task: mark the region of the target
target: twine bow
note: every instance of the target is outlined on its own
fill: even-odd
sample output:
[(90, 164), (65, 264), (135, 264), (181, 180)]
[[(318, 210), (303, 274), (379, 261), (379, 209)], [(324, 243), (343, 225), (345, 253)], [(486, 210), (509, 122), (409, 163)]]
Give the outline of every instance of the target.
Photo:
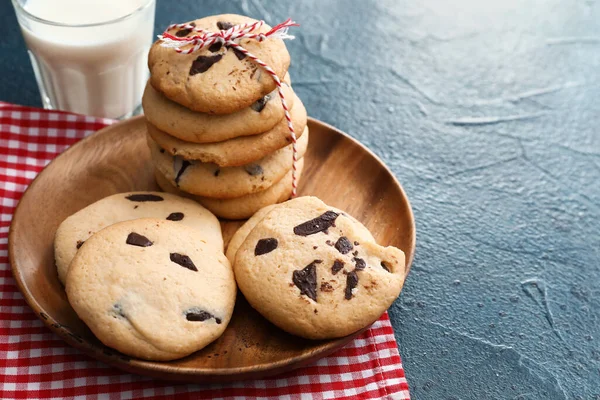
[[(226, 46), (231, 47), (246, 56), (268, 73), (276, 84), (288, 126), (292, 143), (293, 154), (292, 173), (292, 197), (296, 197), (297, 193), (297, 139), (288, 106), (282, 88), (282, 82), (272, 68), (241, 46), (238, 42), (242, 39), (252, 39), (261, 42), (269, 38), (288, 39), (294, 39), (294, 36), (288, 34), (288, 28), (299, 25), (289, 19), (274, 27), (266, 33), (251, 33), (264, 25), (264, 21), (259, 21), (249, 24), (234, 25), (226, 29), (215, 32), (208, 31), (191, 24), (171, 24), (162, 35), (158, 35), (162, 47), (173, 48), (177, 53), (186, 54), (191, 54), (218, 42)], [(196, 34), (190, 36), (180, 37), (167, 33), (174, 28), (187, 30)], [(186, 46), (192, 46), (186, 49), (182, 48)]]

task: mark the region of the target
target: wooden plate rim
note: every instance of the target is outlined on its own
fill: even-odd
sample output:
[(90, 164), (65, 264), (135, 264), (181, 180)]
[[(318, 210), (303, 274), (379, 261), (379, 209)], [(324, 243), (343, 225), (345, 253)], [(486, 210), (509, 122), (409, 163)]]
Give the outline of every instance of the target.
[[(8, 240), (9, 258), (12, 273), (17, 285), (25, 300), (45, 326), (55, 333), (71, 346), (81, 350), (90, 357), (120, 368), (134, 372), (134, 368), (188, 377), (225, 377), (233, 375), (249, 375), (260, 374), (264, 376), (272, 375), (289, 370), (284, 368), (291, 365), (295, 368), (303, 366), (306, 362), (324, 357), (343, 347), (353, 339), (369, 328), (371, 324), (364, 328), (352, 334), (342, 338), (329, 340), (314, 350), (295, 357), (279, 361), (243, 367), (221, 368), (201, 368), (172, 366), (167, 362), (155, 362), (132, 358), (125, 356), (118, 358), (102, 353), (103, 348), (94, 346), (87, 342), (80, 343), (70, 336), (53, 321), (42, 317), (43, 310), (28, 288), (15, 261), (16, 257), (17, 246), (14, 242), (15, 226), (22, 202), (29, 194), (31, 188), (35, 186), (40, 178), (55, 161), (67, 154), (74, 148), (111, 129), (116, 126), (135, 123), (144, 117), (140, 115), (105, 127), (89, 135), (71, 146), (55, 158), (34, 178), (21, 197), (13, 215), (10, 227)], [(401, 195), (406, 203), (411, 225), (410, 252), (406, 261), (406, 275), (408, 275), (414, 256), (416, 244), (416, 233), (414, 216), (410, 202), (402, 186), (394, 174), (381, 159), (367, 147), (349, 135), (327, 123), (308, 117), (308, 126), (318, 125), (341, 135), (352, 142), (372, 157), (389, 175), (400, 191)], [(172, 376), (165, 376), (164, 379), (177, 379)], [(113, 354), (120, 355), (117, 351), (112, 350)]]

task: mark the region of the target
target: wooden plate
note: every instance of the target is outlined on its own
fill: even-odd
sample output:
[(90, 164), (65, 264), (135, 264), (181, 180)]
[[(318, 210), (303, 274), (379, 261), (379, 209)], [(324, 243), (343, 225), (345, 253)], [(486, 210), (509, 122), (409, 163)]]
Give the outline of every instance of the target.
[[(138, 190), (157, 190), (145, 137), (144, 117), (137, 117), (108, 127), (77, 143), (50, 163), (33, 182), (24, 194), (15, 212), (9, 236), (9, 256), (16, 281), (27, 302), (47, 326), (71, 345), (97, 359), (127, 371), (163, 379), (202, 382), (228, 381), (269, 376), (308, 364), (342, 347), (360, 333), (330, 341), (310, 341), (287, 334), (268, 322), (249, 306), (242, 296), (238, 297), (233, 317), (224, 334), (208, 347), (185, 358), (170, 362), (152, 362), (129, 358), (102, 345), (78, 317), (68, 303), (64, 289), (58, 280), (53, 258), (53, 237), (58, 226), (65, 218), (89, 204), (114, 193)], [(377, 157), (354, 139), (324, 123), (310, 119), (311, 141), (305, 157), (306, 165), (299, 189), (299, 195), (314, 195), (331, 205), (347, 211), (365, 224), (381, 244), (399, 246), (407, 255), (407, 273), (413, 257), (415, 242), (415, 230), (412, 212), (407, 197), (393, 175)], [(222, 225), (226, 244), (241, 222), (223, 221)]]

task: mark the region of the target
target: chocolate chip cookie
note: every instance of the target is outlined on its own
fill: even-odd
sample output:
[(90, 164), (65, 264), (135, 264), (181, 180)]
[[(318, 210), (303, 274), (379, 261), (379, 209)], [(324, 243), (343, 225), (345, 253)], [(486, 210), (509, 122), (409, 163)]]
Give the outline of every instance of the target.
[[(177, 53), (174, 49), (162, 47), (158, 40), (150, 49), (148, 63), (151, 75), (150, 81), (153, 87), (173, 101), (195, 111), (214, 114), (227, 114), (246, 108), (274, 90), (276, 86), (271, 76), (255, 63), (243, 54), (225, 45), (217, 43), (191, 54)], [(275, 38), (268, 38), (262, 42), (252, 39), (242, 39), (239, 44), (272, 68), (280, 79), (283, 79), (289, 67), (290, 57), (283, 40)], [(228, 29), (233, 25), (250, 24), (257, 21), (244, 16), (230, 14), (212, 16), (191, 21), (196, 27), (215, 32)], [(196, 34), (188, 29), (175, 28), (168, 32), (179, 37), (192, 36)], [(266, 33), (272, 28), (266, 24), (251, 33)]]
[[(204, 143), (219, 142), (241, 136), (247, 136), (259, 134), (268, 131), (284, 118), (284, 113), (277, 89), (254, 102), (251, 106), (230, 114), (217, 115), (197, 112), (192, 111), (170, 100), (154, 89), (151, 84), (147, 84), (142, 100), (144, 112), (146, 119), (160, 130), (181, 140), (196, 143)], [(289, 84), (289, 75), (285, 75), (288, 83), (284, 83), (283, 90), (288, 107), (293, 108), (295, 97)]]
[[(206, 197), (196, 196), (186, 193), (173, 186), (169, 182), (159, 171), (154, 171), (158, 185), (167, 192), (185, 196), (197, 201), (216, 215), (222, 218), (231, 219), (243, 219), (251, 217), (254, 213), (266, 206), (284, 201), (290, 198), (292, 187), (292, 174), (290, 170), (281, 180), (265, 190), (248, 195), (229, 199), (219, 199)], [(298, 161), (297, 179), (300, 179), (305, 160), (303, 158)]]
[(117, 223), (101, 230), (88, 239), (74, 258), (67, 276), (66, 289), (69, 302), (78, 315), (104, 344), (130, 356), (151, 360), (170, 360), (183, 357), (203, 348), (222, 334), (232, 315), (236, 294), (236, 287), (231, 266), (221, 250), (206, 242), (198, 230), (180, 223), (163, 219), (139, 219)]
[(262, 218), (250, 232), (239, 248), (235, 257), (234, 270), (238, 287), (252, 306), (272, 323), (293, 334), (312, 339), (324, 339), (346, 336), (367, 326), (379, 318), (398, 296), (403, 285), (405, 273), (405, 261), (403, 252), (393, 247), (383, 247), (366, 237), (358, 227), (357, 222), (344, 213), (330, 207), (314, 197), (301, 197), (275, 207)]

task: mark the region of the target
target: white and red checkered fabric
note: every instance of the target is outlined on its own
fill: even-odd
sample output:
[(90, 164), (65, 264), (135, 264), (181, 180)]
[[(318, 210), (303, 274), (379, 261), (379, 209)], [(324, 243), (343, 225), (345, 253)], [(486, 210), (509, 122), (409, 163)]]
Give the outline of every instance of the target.
[(283, 399), (355, 399), (359, 398), (409, 399), (408, 387), (390, 322), (387, 313), (368, 330), (346, 347), (310, 366), (274, 378), (217, 385), (173, 384), (123, 372), (88, 357), (68, 345), (46, 328), (27, 305), (17, 287), (10, 271), (7, 247), (9, 226), (17, 202), (32, 179), (55, 157), (75, 142), (112, 122), (108, 120), (12, 105), (0, 102), (0, 399), (165, 399), (169, 398), (250, 399), (278, 398)]

